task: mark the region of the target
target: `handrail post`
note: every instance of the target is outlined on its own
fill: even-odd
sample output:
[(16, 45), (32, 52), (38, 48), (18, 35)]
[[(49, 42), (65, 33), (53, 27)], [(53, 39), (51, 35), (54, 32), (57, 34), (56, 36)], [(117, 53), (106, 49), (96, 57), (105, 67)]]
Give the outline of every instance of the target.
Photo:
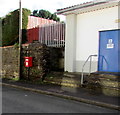
[(83, 83), (83, 73), (82, 71), (81, 80), (81, 86)]
[(91, 64), (92, 60), (92, 56), (91, 54), (90, 61), (89, 72), (89, 76), (91, 72)]
[(82, 70), (81, 81), (81, 85), (83, 84), (84, 74), (83, 76), (84, 72), (83, 74), (85, 64), (86, 64), (89, 59), (91, 55), (87, 58), (87, 59), (83, 65)]
[(89, 58), (90, 60), (89, 73), (90, 76), (91, 70), (92, 60), (92, 56), (99, 56), (97, 55), (90, 55), (87, 59), (83, 65), (82, 69), (81, 78), (81, 85), (83, 85), (84, 75), (84, 68), (85, 64), (88, 62)]

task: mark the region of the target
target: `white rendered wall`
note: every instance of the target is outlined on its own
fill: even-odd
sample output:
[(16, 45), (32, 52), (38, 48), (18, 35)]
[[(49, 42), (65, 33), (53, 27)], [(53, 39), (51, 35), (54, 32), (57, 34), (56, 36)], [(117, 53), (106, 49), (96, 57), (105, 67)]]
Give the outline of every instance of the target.
[(77, 16), (73, 14), (72, 15), (68, 15), (66, 18), (66, 33), (65, 42), (66, 40), (65, 45), (65, 71), (71, 72), (75, 71), (75, 66), (76, 66), (75, 62), (76, 58), (76, 39), (75, 41), (76, 37), (76, 21), (77, 23), (76, 18)]
[[(118, 29), (118, 23), (116, 23), (116, 21), (118, 18), (118, 8), (117, 6), (115, 7), (109, 8), (95, 11), (87, 13), (79, 14), (77, 16), (76, 21), (76, 30), (74, 34), (72, 32), (72, 35), (68, 35), (71, 34), (71, 28), (75, 29), (74, 28), (75, 26), (73, 26), (75, 23), (75, 21), (73, 25), (69, 23), (73, 23), (74, 22), (70, 21), (72, 15), (68, 15), (66, 20), (69, 24), (66, 31), (67, 37), (66, 35), (66, 52), (65, 54), (66, 60), (69, 58), (76, 58), (70, 60), (74, 60), (74, 63), (70, 61), (66, 61), (65, 62), (65, 70), (71, 72), (80, 72), (82, 71), (82, 67), (85, 61), (88, 57), (90, 55), (97, 54), (98, 56), (99, 44), (99, 31), (108, 30)], [(92, 67), (92, 71), (97, 71), (97, 58), (94, 58), (93, 60)], [(89, 63), (88, 63), (85, 68), (85, 72), (88, 72), (89, 70)], [(71, 43), (71, 41), (74, 42), (72, 41), (76, 42), (74, 48)], [(74, 51), (75, 52), (76, 56), (72, 56)], [(72, 53), (70, 52), (71, 50), (72, 52)], [(69, 48), (69, 53), (68, 51)], [(74, 35), (74, 38), (73, 36)]]

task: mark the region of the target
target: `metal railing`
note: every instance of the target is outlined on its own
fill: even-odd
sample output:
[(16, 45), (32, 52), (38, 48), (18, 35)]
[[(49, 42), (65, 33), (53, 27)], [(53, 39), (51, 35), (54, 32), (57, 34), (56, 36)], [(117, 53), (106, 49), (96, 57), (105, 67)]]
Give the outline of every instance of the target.
[(39, 27), (39, 42), (43, 44), (46, 44), (47, 46), (56, 47), (64, 47), (65, 45), (65, 24), (64, 23), (60, 23), (58, 22), (54, 24), (48, 24), (41, 27)]
[(84, 68), (86, 64), (89, 60), (90, 59), (89, 72), (89, 76), (91, 72), (91, 68), (92, 62), (91, 64), (92, 60), (92, 57), (95, 57), (99, 55), (90, 55), (87, 59), (83, 65), (82, 69), (81, 78), (81, 86), (83, 84), (84, 76)]

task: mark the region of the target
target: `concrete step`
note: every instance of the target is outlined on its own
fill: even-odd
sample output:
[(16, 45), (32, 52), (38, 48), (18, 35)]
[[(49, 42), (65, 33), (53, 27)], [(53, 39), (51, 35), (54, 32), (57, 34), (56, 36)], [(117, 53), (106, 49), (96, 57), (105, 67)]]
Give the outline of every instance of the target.
[(45, 81), (51, 83), (61, 85), (72, 87), (80, 87), (80, 80), (72, 79), (74, 78), (62, 77), (63, 78), (58, 77), (54, 77), (52, 78), (45, 78)]
[(73, 87), (80, 87), (80, 81), (81, 77), (80, 79), (80, 73), (65, 73), (67, 72), (63, 73), (63, 76), (58, 76), (60, 75), (56, 76), (57, 75), (53, 76), (51, 73), (51, 76), (45, 78), (45, 82), (48, 82), (60, 85), (64, 86)]
[(79, 73), (75, 72), (77, 73), (73, 72), (65, 72), (64, 75), (65, 77), (76, 78), (74, 77), (78, 77), (82, 74), (80, 73)]
[[(81, 72), (64, 72), (64, 76), (69, 77), (79, 77), (77, 78), (81, 77)], [(88, 73), (84, 73), (85, 76), (89, 74)]]
[(97, 77), (93, 77), (89, 76), (91, 77), (87, 78), (87, 81), (88, 83), (93, 82), (95, 84), (99, 84), (104, 87), (109, 87), (118, 88), (120, 85), (120, 81), (115, 80), (117, 81), (103, 78), (100, 78), (96, 76)]
[(106, 95), (113, 96), (120, 96), (120, 89), (119, 85), (120, 87), (120, 83), (119, 79), (118, 81), (119, 77), (118, 75), (106, 74), (91, 74), (87, 79), (86, 87), (93, 91), (95, 91), (99, 93), (102, 93)]
[(91, 76), (96, 76), (100, 78), (103, 78), (111, 80), (113, 80), (117, 81), (115, 80), (120, 81), (120, 75), (116, 73), (116, 75), (114, 72), (114, 74), (106, 72), (105, 73), (101, 72), (103, 73), (99, 72), (95, 72), (97, 73), (92, 73)]
[[(103, 94), (110, 96), (120, 96), (120, 82), (117, 80), (119, 79), (118, 76), (114, 75), (108, 75), (98, 74), (94, 73), (96, 74), (91, 74), (89, 77), (88, 74), (85, 74), (84, 76), (84, 80), (85, 82), (84, 87), (90, 90), (91, 92)], [(66, 72), (61, 74), (59, 73), (54, 73), (45, 78), (45, 82), (50, 83), (56, 84), (67, 87), (75, 87), (73, 88), (81, 87), (80, 80), (81, 82), (81, 74), (79, 73), (66, 73)]]
[[(81, 73), (79, 72), (68, 72), (70, 73), (66, 72), (68, 73), (64, 73), (64, 77), (67, 78), (71, 78), (72, 80), (79, 81), (80, 83), (81, 79)], [(88, 73), (84, 73), (84, 81), (86, 81), (86, 78), (89, 76)]]

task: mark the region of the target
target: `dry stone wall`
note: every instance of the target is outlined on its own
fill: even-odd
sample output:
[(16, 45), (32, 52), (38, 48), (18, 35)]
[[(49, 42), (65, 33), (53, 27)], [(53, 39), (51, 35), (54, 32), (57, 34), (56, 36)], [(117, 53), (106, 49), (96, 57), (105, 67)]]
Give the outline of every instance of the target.
[[(22, 46), (21, 71), (21, 77), (22, 79), (33, 80), (31, 81), (42, 79), (40, 80), (44, 80), (44, 78), (50, 71), (54, 71), (63, 70), (64, 62), (63, 60), (64, 56), (63, 54), (64, 50), (63, 48), (56, 48), (48, 47), (39, 43), (30, 43), (32, 44), (24, 45)], [(8, 78), (18, 78), (19, 76), (19, 51), (18, 47), (10, 46), (12, 47), (3, 47), (2, 50), (2, 76)], [(33, 67), (28, 68), (24, 66), (24, 57), (28, 57), (27, 56), (33, 57)]]
[(19, 71), (19, 62), (18, 64), (19, 56), (19, 52), (18, 48), (17, 48), (13, 46), (9, 47), (3, 47), (2, 50), (2, 70), (1, 74), (2, 72), (2, 77), (13, 78), (14, 78), (18, 77), (19, 73), (18, 75)]

